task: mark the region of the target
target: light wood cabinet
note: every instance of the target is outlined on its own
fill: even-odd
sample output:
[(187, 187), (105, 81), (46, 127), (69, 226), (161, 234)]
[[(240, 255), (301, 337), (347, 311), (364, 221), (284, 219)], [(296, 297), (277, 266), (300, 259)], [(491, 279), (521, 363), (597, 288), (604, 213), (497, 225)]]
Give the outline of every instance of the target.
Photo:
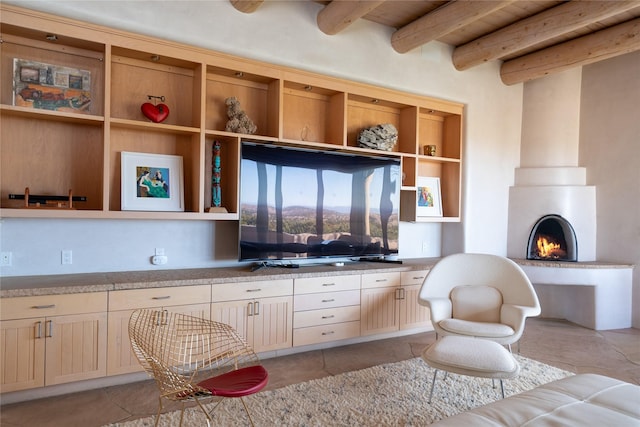
[(295, 279), (294, 290), (293, 345), (299, 346), (339, 340), (360, 336), (360, 275), (352, 275), (350, 276), (337, 276)]
[[(245, 138), (258, 142), (302, 145), (318, 149), (332, 149), (401, 158), (402, 174), (400, 217), (402, 221), (459, 221), (461, 212), (461, 145), (463, 104), (455, 103), (240, 58), (220, 53), (34, 12), (8, 5), (0, 5), (2, 44), (0, 54), (1, 78), (0, 117), (2, 121), (0, 156), (0, 215), (4, 217), (141, 218), (239, 220), (239, 180), (240, 141)], [(121, 155), (123, 151), (175, 155), (183, 157), (184, 212), (147, 212), (122, 210)], [(33, 100), (25, 100), (13, 90), (14, 62), (16, 58), (89, 71), (91, 75), (91, 102), (89, 110), (31, 108)], [(86, 196), (88, 201), (75, 203), (76, 209), (22, 209), (23, 202), (9, 199), (9, 194), (23, 194), (26, 186), (32, 194), (66, 195), (71, 188), (76, 195)], [(417, 181), (422, 177), (440, 177), (443, 211), (443, 218), (416, 216)], [(391, 152), (359, 148), (357, 137), (362, 128), (390, 122), (399, 130), (399, 141)], [(227, 121), (225, 99), (234, 95), (259, 129), (254, 135), (241, 135), (225, 131)], [(222, 170), (221, 183), (223, 212), (208, 212), (211, 202), (212, 141), (220, 141)], [(155, 101), (150, 96), (162, 96), (171, 113), (163, 123), (150, 122), (140, 111), (142, 103)], [(436, 145), (436, 156), (425, 156), (423, 152), (424, 145)], [(57, 35), (56, 41), (46, 41), (51, 34)]]
[(141, 367), (131, 348), (128, 330), (129, 318), (135, 309), (148, 308), (170, 311), (209, 319), (210, 309), (211, 285), (194, 285), (196, 286), (174, 287), (145, 289), (123, 290), (109, 292), (108, 335), (107, 375), (115, 375), (141, 371)]
[(0, 350), (0, 389), (2, 393), (101, 377), (106, 374), (107, 316), (107, 292), (51, 296), (43, 297), (23, 297), (0, 300), (0, 317), (1, 323), (0, 330), (2, 346)]
[(418, 301), (420, 290), (428, 272), (425, 270), (417, 270), (415, 271), (401, 272), (402, 297), (400, 300), (400, 306), (399, 311), (400, 315), (399, 330), (419, 328), (423, 328), (428, 331), (432, 329), (430, 318), (430, 313), (428, 308), (419, 304)]
[(402, 330), (420, 328), (431, 330), (430, 318), (428, 309), (418, 304), (418, 297), (420, 289), (426, 275), (427, 271), (409, 271), (411, 272), (364, 274), (362, 280), (362, 297), (361, 310), (362, 314), (361, 327), (362, 335), (386, 333)]
[(384, 273), (362, 274), (362, 280), (361, 303), (361, 335), (369, 335), (396, 331), (399, 329), (400, 313), (399, 315), (401, 292), (400, 273), (394, 272), (392, 273)]
[(420, 288), (427, 274), (426, 270), (403, 271), (345, 274), (333, 276), (299, 277), (271, 279), (267, 276), (256, 276), (255, 280), (214, 284), (193, 284), (151, 288), (135, 288), (95, 292), (41, 296), (0, 298), (0, 393), (9, 392), (141, 371), (139, 363), (131, 350), (128, 332), (129, 317), (134, 310), (142, 308), (165, 310), (221, 321), (234, 327), (259, 353), (310, 345), (328, 343), (378, 334), (386, 334), (405, 329), (431, 330), (428, 310), (417, 303)]
[(228, 324), (235, 328), (257, 352), (261, 352), (288, 348), (292, 346), (293, 280), (289, 279), (271, 280), (273, 281), (219, 284), (213, 286), (211, 310), (211, 319)]

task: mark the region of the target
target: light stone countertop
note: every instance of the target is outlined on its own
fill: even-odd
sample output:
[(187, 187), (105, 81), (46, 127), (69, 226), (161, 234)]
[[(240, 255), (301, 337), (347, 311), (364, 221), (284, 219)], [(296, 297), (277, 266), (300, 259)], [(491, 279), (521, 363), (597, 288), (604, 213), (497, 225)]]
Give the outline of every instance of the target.
[(312, 264), (297, 268), (267, 267), (251, 272), (251, 266), (191, 269), (157, 270), (141, 271), (32, 276), (6, 277), (0, 278), (0, 298), (51, 295), (165, 287), (246, 282), (257, 280), (293, 279), (297, 278), (361, 274), (400, 271), (429, 270), (440, 258), (406, 259), (402, 264), (373, 262), (348, 262), (343, 266), (339, 267), (328, 264)]
[[(402, 264), (371, 262), (347, 262), (343, 267), (337, 267), (330, 264), (310, 264), (298, 268), (268, 267), (252, 272), (250, 265), (218, 268), (160, 270), (121, 272), (87, 273), (81, 274), (5, 277), (0, 278), (0, 298), (52, 295), (178, 286), (248, 282), (255, 280), (270, 280), (328, 276), (349, 275), (398, 271), (429, 270), (440, 258), (405, 259)], [(513, 260), (521, 266), (537, 266), (541, 267), (603, 269), (634, 268), (632, 264), (605, 262), (562, 262), (520, 259)]]

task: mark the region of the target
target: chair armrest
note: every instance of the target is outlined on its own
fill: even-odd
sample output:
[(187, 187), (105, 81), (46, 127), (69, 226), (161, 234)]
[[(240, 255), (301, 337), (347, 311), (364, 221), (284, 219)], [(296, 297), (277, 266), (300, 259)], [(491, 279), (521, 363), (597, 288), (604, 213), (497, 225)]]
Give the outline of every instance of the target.
[(535, 307), (507, 304), (503, 304), (501, 307), (501, 323), (509, 325), (516, 331), (520, 330), (524, 328), (524, 322), (527, 317), (537, 316), (539, 312)]
[(430, 310), (430, 314), (432, 322), (438, 322), (443, 319), (447, 318), (451, 318), (452, 314), (452, 307), (451, 300), (447, 298), (429, 298), (427, 299), (418, 299), (419, 304), (428, 307)]

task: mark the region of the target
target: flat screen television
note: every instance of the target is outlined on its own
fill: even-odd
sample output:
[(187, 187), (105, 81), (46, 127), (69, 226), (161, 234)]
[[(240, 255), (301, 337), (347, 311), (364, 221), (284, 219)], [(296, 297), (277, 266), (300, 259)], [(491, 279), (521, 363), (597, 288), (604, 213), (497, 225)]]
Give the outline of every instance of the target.
[(239, 261), (287, 260), (335, 257), (350, 258), (379, 258), (398, 254), (398, 230), (401, 175), (400, 158), (307, 149), (243, 142), (241, 143), (240, 194)]

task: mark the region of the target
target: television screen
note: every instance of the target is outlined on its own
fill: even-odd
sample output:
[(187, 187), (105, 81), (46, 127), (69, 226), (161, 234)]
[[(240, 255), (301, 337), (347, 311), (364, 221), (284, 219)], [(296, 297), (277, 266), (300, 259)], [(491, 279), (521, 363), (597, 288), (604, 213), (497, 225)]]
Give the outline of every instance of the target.
[(384, 256), (398, 253), (398, 223), (400, 192), (400, 159), (394, 158), (321, 151), (243, 142), (241, 147), (239, 260), (270, 260), (330, 257), (363, 257)]

